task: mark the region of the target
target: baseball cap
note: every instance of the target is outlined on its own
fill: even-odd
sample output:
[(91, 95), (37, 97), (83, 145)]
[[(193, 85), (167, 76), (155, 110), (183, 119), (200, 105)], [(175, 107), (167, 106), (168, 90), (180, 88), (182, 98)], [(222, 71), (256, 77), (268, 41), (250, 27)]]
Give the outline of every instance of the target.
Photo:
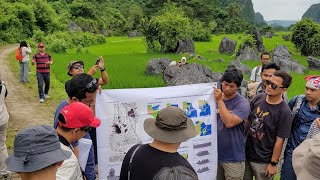
[(97, 118), (95, 117), (93, 112), (92, 109), (83, 103), (79, 102), (74, 102), (64, 107), (61, 111), (58, 118), (59, 120), (58, 122), (60, 127), (62, 126), (68, 128), (79, 128), (83, 127), (90, 126), (95, 128), (100, 126), (101, 121)]
[(47, 125), (39, 125), (41, 126), (36, 126), (25, 129), (18, 133), (17, 134), (14, 140), (14, 151), (12, 155), (8, 157), (5, 161), (7, 165), (7, 170), (14, 172), (33, 172), (47, 167), (53, 164), (67, 159), (71, 157), (71, 152), (62, 149), (60, 143), (58, 136), (55, 130), (51, 126)]
[(145, 120), (144, 125), (144, 129), (147, 134), (153, 138), (160, 141), (167, 143), (177, 143), (185, 141), (196, 136), (196, 131), (192, 120), (186, 116), (186, 113), (181, 109), (177, 107), (171, 106), (169, 106), (159, 111), (155, 120), (154, 118), (149, 118)]
[(38, 48), (45, 47), (45, 44), (43, 43), (39, 43), (38, 46)]

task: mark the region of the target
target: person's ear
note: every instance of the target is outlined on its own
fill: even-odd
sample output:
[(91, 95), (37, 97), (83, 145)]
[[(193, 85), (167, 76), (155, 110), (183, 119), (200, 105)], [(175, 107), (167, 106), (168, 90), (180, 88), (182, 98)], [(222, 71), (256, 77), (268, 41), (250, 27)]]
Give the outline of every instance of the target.
[(78, 98), (74, 97), (72, 97), (71, 100), (73, 102), (80, 102)]
[(281, 88), (281, 93), (284, 94), (287, 90), (287, 88)]

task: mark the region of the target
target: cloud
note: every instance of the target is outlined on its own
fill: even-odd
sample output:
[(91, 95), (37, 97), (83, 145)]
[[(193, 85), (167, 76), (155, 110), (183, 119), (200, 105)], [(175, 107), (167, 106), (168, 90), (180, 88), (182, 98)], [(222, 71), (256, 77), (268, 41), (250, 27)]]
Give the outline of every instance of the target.
[(300, 20), (305, 11), (313, 4), (320, 3), (320, 0), (252, 0), (253, 2), (255, 12), (259, 12), (263, 15), (265, 20)]

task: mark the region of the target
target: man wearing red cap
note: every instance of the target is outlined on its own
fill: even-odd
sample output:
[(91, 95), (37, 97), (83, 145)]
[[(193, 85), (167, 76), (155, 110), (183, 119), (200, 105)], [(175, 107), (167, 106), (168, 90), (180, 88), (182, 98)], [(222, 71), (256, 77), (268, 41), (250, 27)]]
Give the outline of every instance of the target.
[(292, 163), (292, 156), (294, 149), (300, 145), (306, 138), (308, 133), (311, 126), (314, 121), (319, 121), (320, 115), (320, 76), (312, 75), (314, 76), (308, 76), (304, 78), (307, 82), (305, 88), (305, 95), (300, 95), (293, 97), (289, 103), (289, 106), (292, 111), (297, 113), (293, 113), (294, 116), (292, 125), (291, 134), (287, 144), (284, 156), (284, 162), (282, 166), (281, 173), (281, 180), (296, 180), (296, 175), (293, 168)]
[(62, 166), (58, 168), (57, 175), (57, 180), (77, 180), (83, 179), (84, 174), (80, 167), (78, 160), (73, 151), (73, 147), (71, 143), (80, 139), (85, 136), (85, 135), (92, 127), (96, 128), (96, 127), (100, 126), (100, 120), (95, 117), (93, 112), (90, 107), (89, 107), (83, 103), (79, 102), (74, 102), (64, 107), (59, 115), (58, 120), (58, 126), (56, 130), (58, 134), (60, 142), (62, 149), (66, 150), (72, 153), (71, 157), (63, 162)]
[[(38, 44), (38, 48), (39, 52), (33, 56), (32, 61), (32, 65), (36, 64), (36, 73), (38, 85), (39, 97), (40, 98), (39, 102), (42, 103), (43, 103), (45, 98), (50, 98), (50, 96), (48, 94), (50, 86), (50, 65), (53, 64), (53, 61), (51, 57), (48, 53), (45, 52), (45, 46), (43, 43), (39, 43), (41, 44)], [(43, 91), (43, 82), (45, 83), (45, 87)]]

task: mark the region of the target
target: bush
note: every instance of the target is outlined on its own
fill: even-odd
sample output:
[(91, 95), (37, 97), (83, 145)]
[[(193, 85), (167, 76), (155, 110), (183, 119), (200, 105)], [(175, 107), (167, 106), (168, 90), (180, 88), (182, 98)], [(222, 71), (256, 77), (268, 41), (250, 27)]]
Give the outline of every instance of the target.
[(191, 31), (193, 39), (193, 40), (198, 41), (202, 41), (207, 42), (211, 40), (211, 28), (209, 27), (205, 27), (205, 24), (203, 22), (196, 20), (195, 20), (191, 22), (191, 27), (192, 31)]

